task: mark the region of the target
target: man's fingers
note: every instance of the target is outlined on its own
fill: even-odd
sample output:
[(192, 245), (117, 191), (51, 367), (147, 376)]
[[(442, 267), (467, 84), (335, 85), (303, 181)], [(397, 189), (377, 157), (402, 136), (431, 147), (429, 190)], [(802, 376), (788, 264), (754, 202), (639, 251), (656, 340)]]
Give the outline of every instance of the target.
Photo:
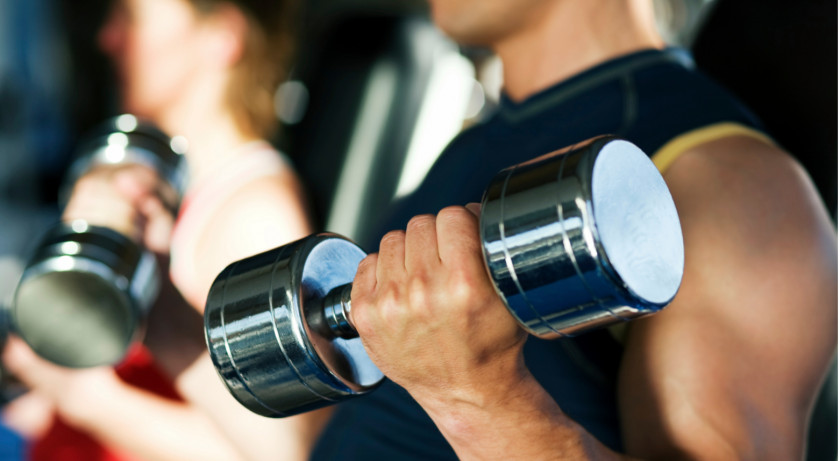
[(480, 261), (482, 249), (480, 243), (478, 220), (476, 216), (466, 208), (453, 206), (443, 209), (437, 214), (436, 227), (438, 238), (438, 249), (441, 261), (445, 263), (457, 263), (476, 259)]
[(353, 290), (352, 294), (361, 293), (367, 294), (373, 292), (376, 287), (376, 272), (378, 264), (378, 259), (379, 255), (376, 253), (371, 253), (366, 256), (359, 264), (353, 283)]
[(380, 243), (379, 255), (377, 264), (376, 275), (378, 283), (381, 283), (385, 280), (403, 280), (405, 273), (405, 232), (401, 231), (390, 231), (382, 239)]
[(408, 224), (406, 229), (405, 252), (405, 265), (408, 272), (431, 270), (435, 267), (440, 264), (438, 249), (437, 236), (435, 218), (433, 215), (419, 215), (411, 219)]
[[(377, 279), (376, 274), (378, 263), (378, 253), (373, 253), (367, 255), (360, 263), (356, 272), (351, 291), (351, 297), (352, 305), (362, 308), (369, 302), (375, 292), (377, 285)], [(350, 320), (353, 325), (358, 325), (356, 322), (356, 314), (360, 309), (352, 308), (350, 314)]]

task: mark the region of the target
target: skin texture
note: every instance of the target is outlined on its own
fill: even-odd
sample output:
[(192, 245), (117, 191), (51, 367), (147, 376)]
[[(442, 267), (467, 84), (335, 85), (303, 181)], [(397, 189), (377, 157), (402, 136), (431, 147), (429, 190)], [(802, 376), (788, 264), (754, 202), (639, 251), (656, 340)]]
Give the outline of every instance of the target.
[(665, 44), (657, 32), (650, 0), (625, 0), (617, 2), (566, 0), (529, 0), (518, 2), (507, 0), (492, 0), (485, 2), (478, 0), (430, 0), (433, 17), (442, 30), (460, 42), (490, 47), (497, 53), (503, 62), (504, 90), (511, 99), (518, 101), (607, 59), (645, 48), (660, 48)]
[[(314, 413), (277, 421), (252, 414), (232, 398), (213, 369), (204, 343), (202, 313), (207, 292), (216, 275), (229, 263), (307, 235), (311, 232), (300, 183), (293, 171), (287, 168), (240, 186), (215, 206), (207, 223), (188, 238), (199, 242), (194, 251), (182, 255), (191, 271), (178, 286), (164, 278), (158, 301), (149, 315), (145, 342), (160, 367), (171, 376), (185, 403), (173, 402), (123, 383), (110, 368), (71, 370), (58, 367), (35, 356), (22, 342), (13, 340), (3, 353), (4, 364), (33, 390), (24, 399), (5, 410), (3, 419), (30, 437), (37, 437), (53, 412), (117, 452), (142, 459), (180, 460), (213, 459), (303, 459), (328, 412)], [(167, 133), (183, 135), (191, 142), (186, 157), (192, 185), (211, 178), (245, 152), (240, 147), (257, 140), (252, 131), (237, 124), (228, 105), (228, 86), (243, 49), (246, 22), (235, 6), (229, 4), (212, 13), (198, 15), (185, 0), (118, 0), (100, 32), (100, 44), (119, 72), (124, 109), (151, 120)], [(93, 224), (111, 227), (140, 242), (157, 254), (163, 275), (169, 273), (170, 237), (175, 219), (161, 197), (161, 183), (154, 173), (142, 166), (96, 168), (77, 181), (64, 212), (63, 219), (85, 219)]]
[[(837, 242), (832, 223), (803, 168), (777, 147), (743, 136), (731, 136), (694, 147), (678, 158), (664, 174), (680, 214), (686, 251), (685, 277), (680, 293), (664, 312), (630, 325), (618, 384), (620, 418), (626, 453), (611, 452), (567, 417), (527, 371), (522, 358), (523, 334), (495, 297), (481, 265), (476, 217), (463, 207), (446, 208), (435, 216), (416, 217), (402, 230), (384, 236), (379, 252), (362, 261), (353, 286), (353, 320), (369, 354), (384, 373), (407, 390), (428, 413), (461, 459), (795, 459), (803, 457), (808, 414), (837, 343)], [(518, 101), (593, 64), (625, 52), (662, 45), (652, 25), (650, 3), (583, 0), (516, 2), (432, 1), (435, 20), (451, 35), (493, 47), (504, 63), (506, 92)], [(507, 26), (483, 18), (510, 11)], [(477, 18), (470, 23), (464, 16), (471, 11)]]

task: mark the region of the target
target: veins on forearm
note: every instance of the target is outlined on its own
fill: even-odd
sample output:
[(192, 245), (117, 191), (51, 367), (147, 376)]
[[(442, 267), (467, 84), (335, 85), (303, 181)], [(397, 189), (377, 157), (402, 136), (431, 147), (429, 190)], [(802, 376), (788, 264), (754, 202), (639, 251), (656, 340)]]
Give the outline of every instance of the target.
[(478, 405), (473, 402), (427, 404), (423, 406), (461, 459), (485, 459), (492, 458), (515, 459), (626, 459), (621, 455), (611, 451), (566, 415), (533, 378), (520, 382), (517, 388), (500, 393), (499, 398)]

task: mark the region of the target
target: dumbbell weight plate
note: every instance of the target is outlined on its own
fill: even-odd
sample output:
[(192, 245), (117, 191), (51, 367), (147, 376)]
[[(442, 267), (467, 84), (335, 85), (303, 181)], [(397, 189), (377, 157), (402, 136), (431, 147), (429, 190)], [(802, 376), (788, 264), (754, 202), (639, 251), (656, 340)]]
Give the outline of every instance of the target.
[(495, 287), (513, 315), (530, 333), (545, 338), (572, 336), (598, 327), (655, 313), (668, 304), (679, 289), (684, 263), (682, 234), (675, 206), (663, 178), (643, 151), (629, 142), (611, 137), (600, 137), (504, 170), (492, 180), (482, 200), (481, 231), (486, 263)]
[(186, 141), (181, 135), (171, 138), (152, 124), (129, 114), (124, 114), (105, 121), (79, 144), (77, 157), (68, 169), (59, 198), (65, 204), (74, 183), (85, 173), (98, 166), (131, 164), (144, 166), (152, 170), (163, 180), (160, 194), (166, 206), (176, 210), (186, 188), (187, 176), (187, 164), (183, 156), (186, 151)]
[(205, 312), (205, 330), (212, 360), (221, 377), (234, 397), (254, 412), (267, 416), (286, 416), (316, 409), (352, 395), (365, 393), (381, 382), (383, 375), (373, 364), (365, 352), (359, 338), (343, 338), (335, 336), (324, 323), (322, 298), (332, 289), (352, 282), (357, 268), (365, 254), (358, 246), (342, 237), (331, 234), (318, 234), (232, 264), (219, 274), (210, 291)]
[(16, 290), (12, 311), (16, 331), (40, 356), (60, 365), (78, 368), (118, 363), (123, 358), (129, 345), (142, 334), (142, 317), (149, 308), (158, 289), (158, 268), (153, 256), (126, 237), (110, 229), (87, 225), (83, 220), (52, 227), (44, 237), (24, 272)]

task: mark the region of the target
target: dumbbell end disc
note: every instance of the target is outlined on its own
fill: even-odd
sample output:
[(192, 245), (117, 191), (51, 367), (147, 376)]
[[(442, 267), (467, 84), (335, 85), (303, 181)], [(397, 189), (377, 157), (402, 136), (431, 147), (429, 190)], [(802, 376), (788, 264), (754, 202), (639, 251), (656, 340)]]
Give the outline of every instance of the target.
[(232, 264), (221, 273), (211, 287), (205, 312), (205, 336), (213, 363), (224, 384), (237, 400), (252, 411), (265, 416), (284, 417), (312, 410), (352, 396), (365, 393), (377, 386), (384, 377), (367, 356), (359, 338), (340, 338), (331, 333), (323, 318), (323, 297), (335, 288), (352, 282), (356, 270), (365, 253), (353, 243), (333, 234), (317, 234)]
[(151, 253), (144, 251), (130, 239), (110, 229), (89, 225), (82, 220), (69, 223), (61, 223), (48, 230), (27, 265), (16, 290), (12, 306), (12, 320), (19, 335), (42, 357), (60, 365), (77, 368), (116, 364), (123, 358), (131, 343), (142, 335), (143, 318), (157, 294), (159, 286), (157, 264)]
[(128, 298), (109, 281), (92, 272), (81, 270), (65, 270), (45, 273), (28, 278), (18, 289), (14, 306), (14, 319), (18, 333), (39, 356), (59, 365), (75, 368), (81, 368), (116, 364), (123, 358), (132, 340), (137, 320), (133, 315)]
[(663, 179), (648, 157), (633, 144), (613, 137), (600, 137), (504, 170), (493, 180), (482, 201), (482, 239), (488, 271), (499, 293), (517, 320), (532, 334), (547, 338), (573, 335), (658, 311), (674, 297), (681, 281), (684, 255), (681, 231), (675, 206)]
[(608, 263), (628, 292), (628, 302), (653, 310), (661, 309), (673, 299), (680, 287), (684, 266), (684, 249), (680, 224), (675, 205), (664, 180), (654, 165), (642, 151), (627, 141), (613, 140), (602, 147), (593, 167), (591, 192), (594, 221), (604, 253), (603, 259)]

